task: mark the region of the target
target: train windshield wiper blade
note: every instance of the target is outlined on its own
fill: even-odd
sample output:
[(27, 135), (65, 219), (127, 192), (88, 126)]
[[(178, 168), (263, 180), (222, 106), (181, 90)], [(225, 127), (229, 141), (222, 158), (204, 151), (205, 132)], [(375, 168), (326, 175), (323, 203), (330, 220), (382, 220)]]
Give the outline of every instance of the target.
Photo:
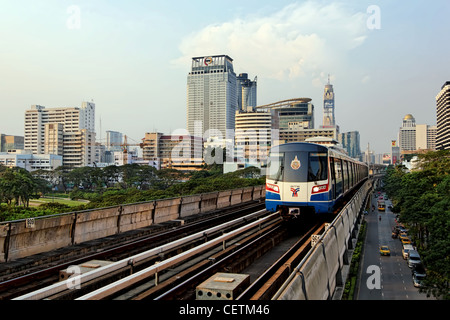
[(279, 180), (284, 170), (284, 166), (280, 166), (280, 169), (275, 179), (275, 183), (276, 185)]

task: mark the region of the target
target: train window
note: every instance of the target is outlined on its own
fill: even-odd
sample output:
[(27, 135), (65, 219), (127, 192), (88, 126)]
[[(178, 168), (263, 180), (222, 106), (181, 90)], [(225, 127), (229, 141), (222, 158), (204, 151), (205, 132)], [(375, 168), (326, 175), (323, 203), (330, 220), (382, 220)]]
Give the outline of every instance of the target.
[(270, 179), (278, 181), (283, 179), (284, 163), (284, 153), (270, 153), (268, 161), (267, 170), (267, 177)]
[(308, 176), (307, 177), (308, 169), (308, 152), (285, 152), (284, 162), (283, 181), (288, 182), (307, 182)]
[(308, 181), (312, 181), (327, 180), (328, 176), (328, 174), (327, 153), (315, 153), (311, 152), (309, 155), (308, 179)]
[(348, 162), (345, 160), (343, 160), (343, 172), (344, 188), (344, 192), (348, 190), (349, 186), (349, 181), (348, 166)]
[(339, 159), (335, 158), (334, 160), (335, 166), (335, 170), (336, 188), (336, 197), (337, 197), (342, 193), (343, 189), (342, 167), (342, 161)]

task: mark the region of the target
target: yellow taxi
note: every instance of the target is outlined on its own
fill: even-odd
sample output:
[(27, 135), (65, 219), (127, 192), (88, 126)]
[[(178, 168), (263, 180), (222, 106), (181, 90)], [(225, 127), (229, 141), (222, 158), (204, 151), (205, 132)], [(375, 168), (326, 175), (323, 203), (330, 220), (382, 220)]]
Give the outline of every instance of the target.
[(389, 247), (384, 245), (385, 246), (381, 246), (380, 249), (380, 253), (381, 255), (385, 255), (390, 256), (390, 251)]
[(411, 244), (412, 243), (410, 239), (406, 237), (407, 238), (401, 238), (401, 241), (403, 245), (407, 244)]

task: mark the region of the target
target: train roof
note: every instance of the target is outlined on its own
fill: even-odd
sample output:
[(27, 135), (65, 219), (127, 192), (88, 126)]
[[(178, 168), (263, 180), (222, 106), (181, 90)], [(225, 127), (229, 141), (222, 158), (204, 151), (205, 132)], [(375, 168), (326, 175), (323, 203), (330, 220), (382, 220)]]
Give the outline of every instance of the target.
[(302, 151), (325, 151), (329, 149), (326, 146), (313, 143), (305, 142), (292, 142), (290, 143), (280, 144), (280, 145), (272, 147), (271, 151), (272, 150), (277, 150), (281, 152), (301, 150)]
[(271, 151), (279, 152), (300, 151), (315, 152), (313, 151), (319, 152), (323, 152), (327, 151), (335, 157), (342, 159), (347, 159), (353, 162), (358, 163), (365, 165), (365, 163), (361, 162), (350, 157), (339, 149), (340, 148), (329, 147), (322, 145), (314, 143), (306, 142), (290, 142), (292, 143), (287, 143), (272, 147)]

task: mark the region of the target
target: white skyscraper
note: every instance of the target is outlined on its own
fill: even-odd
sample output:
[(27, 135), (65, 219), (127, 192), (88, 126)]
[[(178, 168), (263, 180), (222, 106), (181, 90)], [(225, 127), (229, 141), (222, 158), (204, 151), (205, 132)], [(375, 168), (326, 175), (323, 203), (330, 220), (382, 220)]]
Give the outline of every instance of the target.
[(235, 121), (235, 114), (238, 102), (237, 95), (237, 86), (236, 75), (233, 69), (232, 59), (226, 55), (218, 55), (192, 58), (192, 66), (187, 79), (187, 129), (191, 135), (202, 136), (206, 138), (213, 136), (225, 138), (227, 129), (234, 129)]
[(450, 149), (450, 81), (446, 81), (442, 86), (440, 91), (436, 97), (437, 115), (437, 122), (436, 145), (436, 150), (441, 150)]
[(92, 155), (95, 143), (95, 104), (92, 102), (83, 102), (81, 107), (46, 108), (39, 105), (32, 105), (30, 109), (25, 111), (25, 123), (24, 148), (32, 151), (33, 154), (44, 154), (49, 153), (54, 154), (63, 155), (63, 159), (64, 165), (75, 166), (86, 166), (92, 164), (93, 160)]
[(416, 123), (414, 118), (411, 114), (407, 114), (403, 119), (402, 124), (402, 126), (399, 131), (399, 146), (402, 152), (403, 151), (411, 151), (416, 150)]

